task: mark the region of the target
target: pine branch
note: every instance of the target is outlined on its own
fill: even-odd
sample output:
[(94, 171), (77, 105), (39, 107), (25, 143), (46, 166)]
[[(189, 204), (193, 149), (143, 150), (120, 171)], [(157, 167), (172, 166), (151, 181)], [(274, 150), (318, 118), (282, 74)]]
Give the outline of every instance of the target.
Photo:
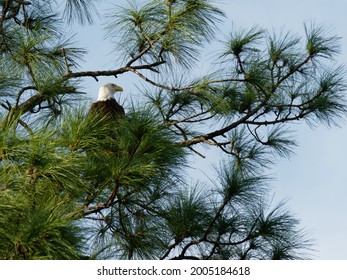
[(88, 71), (74, 72), (66, 73), (63, 77), (64, 79), (68, 79), (84, 77), (92, 77), (96, 79), (101, 76), (113, 76), (117, 77), (117, 75), (123, 74), (130, 71), (132, 72), (136, 72), (138, 70), (149, 70), (155, 72), (156, 72), (155, 67), (156, 67), (166, 62), (164, 61), (160, 61), (162, 62), (157, 62), (150, 64), (146, 65), (128, 66), (122, 67), (118, 69), (110, 70), (92, 71)]
[(247, 122), (249, 118), (256, 114), (259, 110), (261, 110), (268, 100), (270, 98), (268, 97), (258, 104), (258, 106), (253, 109), (238, 120), (222, 128), (203, 135), (197, 136), (187, 140), (174, 143), (177, 145), (188, 146), (195, 145), (199, 143), (201, 143), (219, 136), (223, 136), (226, 133)]

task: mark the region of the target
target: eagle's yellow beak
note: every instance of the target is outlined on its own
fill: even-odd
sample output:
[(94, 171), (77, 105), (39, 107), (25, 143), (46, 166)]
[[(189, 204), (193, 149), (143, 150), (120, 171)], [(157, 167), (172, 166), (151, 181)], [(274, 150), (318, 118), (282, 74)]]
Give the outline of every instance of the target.
[(113, 87), (114, 90), (117, 91), (123, 91), (123, 88), (119, 86), (114, 84)]

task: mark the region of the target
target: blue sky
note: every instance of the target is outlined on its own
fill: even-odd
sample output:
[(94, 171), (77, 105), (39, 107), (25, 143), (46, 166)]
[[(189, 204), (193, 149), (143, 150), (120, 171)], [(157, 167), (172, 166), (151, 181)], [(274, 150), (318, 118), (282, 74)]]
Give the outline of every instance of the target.
[[(347, 221), (345, 217), (347, 210), (347, 174), (346, 170), (347, 142), (347, 126), (344, 122), (340, 128), (321, 126), (313, 129), (305, 125), (296, 126), (296, 138), (299, 145), (295, 150), (295, 154), (289, 159), (281, 159), (271, 172), (275, 180), (271, 184), (274, 194), (274, 201), (289, 199), (287, 204), (296, 217), (302, 221), (301, 225), (305, 228), (308, 235), (314, 239), (315, 245), (314, 259), (347, 259)], [(313, 21), (328, 27), (331, 31), (331, 35), (337, 35), (341, 37), (341, 54), (339, 63), (347, 64), (347, 19), (346, 15), (347, 7), (347, 0), (332, 0), (328, 1), (316, 0), (294, 0), (290, 1), (274, 0), (217, 0), (218, 5), (222, 7), (227, 17), (221, 25), (220, 37), (227, 35), (234, 28), (248, 28), (257, 25), (264, 28), (277, 31), (284, 30), (300, 35), (304, 33), (303, 23)], [(116, 56), (112, 51), (113, 45), (105, 38), (105, 34), (97, 21), (95, 26), (76, 27), (72, 31), (78, 33), (75, 39), (88, 51), (81, 70), (92, 70), (113, 69), (115, 64)], [(125, 102), (125, 107), (130, 97), (135, 98), (137, 90), (134, 84), (138, 84), (139, 80), (133, 75), (127, 74), (119, 77), (116, 81), (111, 78), (101, 78), (98, 83), (91, 79), (83, 80), (88, 96), (94, 100), (97, 96), (98, 87), (105, 82), (116, 82), (124, 87), (125, 91), (120, 98), (121, 102)], [(203, 173), (210, 174), (210, 164), (217, 158), (212, 156), (206, 160), (197, 160), (196, 176), (200, 178)], [(101, 14), (115, 4), (127, 3), (123, 0), (105, 1)], [(213, 45), (205, 49), (205, 53), (212, 53)]]

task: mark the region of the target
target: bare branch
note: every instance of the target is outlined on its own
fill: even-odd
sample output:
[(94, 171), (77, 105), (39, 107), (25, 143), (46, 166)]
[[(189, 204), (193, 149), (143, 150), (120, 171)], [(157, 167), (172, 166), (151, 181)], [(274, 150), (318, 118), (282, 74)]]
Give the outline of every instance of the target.
[(162, 62), (157, 62), (150, 64), (146, 65), (128, 66), (127, 66), (112, 70), (91, 71), (71, 72), (67, 73), (62, 77), (66, 79), (85, 77), (91, 77), (96, 78), (100, 76), (113, 76), (117, 77), (117, 75), (123, 74), (127, 72), (133, 72), (137, 70), (149, 70), (154, 72), (158, 71), (154, 68), (160, 65), (165, 63), (165, 61), (160, 61)]
[(34, 86), (28, 86), (23, 88), (18, 92), (15, 104), (15, 108), (18, 108), (20, 100), (21, 97), (24, 92), (28, 90), (36, 90), (38, 89)]

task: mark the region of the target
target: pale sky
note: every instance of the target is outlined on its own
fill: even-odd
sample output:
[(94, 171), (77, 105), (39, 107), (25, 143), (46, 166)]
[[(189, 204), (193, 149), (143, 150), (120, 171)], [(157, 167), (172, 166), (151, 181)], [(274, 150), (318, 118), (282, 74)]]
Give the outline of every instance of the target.
[[(347, 259), (347, 221), (345, 217), (347, 210), (347, 174), (346, 170), (347, 142), (347, 127), (346, 123), (339, 128), (329, 128), (322, 126), (312, 129), (305, 125), (296, 126), (296, 139), (299, 145), (294, 151), (295, 153), (290, 160), (284, 159), (280, 160), (276, 167), (270, 171), (275, 180), (271, 183), (274, 195), (274, 202), (289, 198), (288, 207), (301, 222), (301, 226), (305, 228), (308, 236), (313, 238), (315, 243), (314, 259)], [(218, 0), (219, 4), (223, 9), (227, 16), (222, 25), (220, 34), (227, 35), (234, 28), (248, 28), (256, 25), (270, 30), (284, 30), (300, 35), (304, 33), (303, 23), (313, 20), (330, 28), (332, 35), (337, 35), (341, 37), (341, 59), (339, 63), (347, 64), (347, 0), (331, 0), (327, 1), (317, 0)], [(113, 69), (116, 56), (111, 52), (113, 48), (112, 44), (105, 38), (105, 34), (98, 23), (94, 26), (89, 26), (74, 28), (72, 32), (78, 32), (75, 40), (88, 51), (86, 62), (81, 64), (81, 70), (104, 70)], [(105, 82), (115, 82), (125, 88), (125, 92), (121, 95), (121, 101), (126, 103), (131, 97), (136, 98), (136, 88), (133, 84), (138, 84), (138, 80), (134, 75), (120, 75), (116, 82), (113, 78), (101, 78), (99, 84), (90, 78), (83, 79), (82, 83), (91, 98), (96, 99), (98, 87)], [(196, 168), (208, 174), (210, 167), (210, 159), (198, 161)], [(111, 5), (127, 3), (123, 0), (108, 0), (104, 10), (109, 9)]]

